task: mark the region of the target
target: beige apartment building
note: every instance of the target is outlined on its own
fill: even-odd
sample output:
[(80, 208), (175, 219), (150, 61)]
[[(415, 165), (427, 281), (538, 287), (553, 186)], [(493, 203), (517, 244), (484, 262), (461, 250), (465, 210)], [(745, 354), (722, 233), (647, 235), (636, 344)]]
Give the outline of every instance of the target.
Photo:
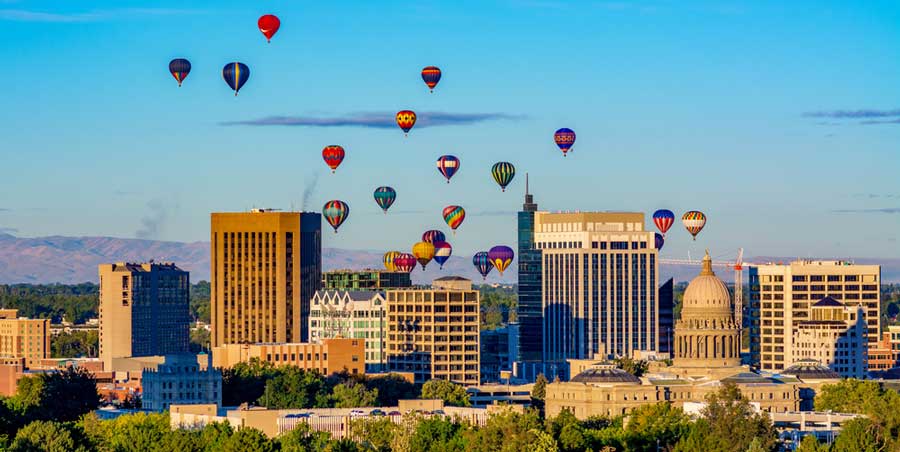
[(391, 290), (386, 292), (387, 304), (387, 362), (389, 371), (414, 373), (415, 382), (419, 383), (434, 379), (442, 379), (465, 385), (478, 385), (480, 380), (480, 292), (473, 289), (471, 280), (459, 277), (445, 277), (434, 280), (431, 288)]
[(310, 299), (321, 284), (321, 215), (317, 213), (295, 212), (279, 212), (263, 209), (255, 209), (249, 212), (211, 214), (211, 341), (213, 348), (224, 344), (269, 342), (280, 343), (304, 342), (308, 340), (307, 326)]
[[(654, 233), (644, 229), (644, 215), (639, 213), (586, 212), (574, 213), (536, 212), (534, 218), (534, 246), (541, 251), (543, 322), (543, 357), (548, 366), (565, 368), (568, 359), (588, 359), (597, 356), (631, 356), (638, 352), (656, 353), (659, 346), (658, 251), (655, 246)], [(562, 373), (547, 369), (551, 373)]]
[(17, 309), (0, 309), (0, 358), (24, 358), (26, 368), (39, 367), (41, 360), (50, 357), (50, 336), (49, 331), (50, 319), (37, 319), (17, 318)]
[(881, 270), (880, 265), (860, 265), (844, 261), (799, 260), (786, 264), (769, 264), (750, 267), (750, 332), (752, 361), (763, 370), (777, 372), (789, 367), (796, 356), (794, 334), (800, 322), (811, 320), (813, 305), (827, 297), (837, 300), (850, 308), (861, 308), (864, 319), (866, 339), (869, 348), (877, 347), (879, 339), (880, 292)]
[(189, 273), (170, 263), (128, 263), (102, 264), (98, 266), (100, 282), (99, 307), (99, 355), (105, 370), (111, 370), (114, 358), (139, 357), (184, 353), (189, 351)]
[(867, 377), (867, 352), (868, 344), (865, 320), (862, 308), (847, 306), (843, 303), (830, 297), (826, 297), (810, 306), (810, 319), (796, 322), (793, 334), (793, 354), (791, 362), (816, 361), (832, 369), (843, 377), (862, 379)]
[(367, 372), (380, 372), (385, 370), (386, 358), (386, 345), (385, 341), (386, 319), (385, 310), (386, 302), (382, 292), (363, 290), (350, 291), (340, 290), (320, 290), (312, 297), (309, 325), (311, 343), (338, 337), (358, 339), (365, 342), (365, 362)]
[(328, 375), (346, 370), (352, 374), (365, 374), (364, 347), (364, 341), (355, 339), (344, 338), (324, 339), (321, 343), (267, 343), (245, 344), (226, 344), (212, 348), (212, 365), (217, 368), (230, 368), (241, 362), (248, 362), (254, 359), (280, 366), (290, 365), (304, 369), (317, 371), (324, 375)]

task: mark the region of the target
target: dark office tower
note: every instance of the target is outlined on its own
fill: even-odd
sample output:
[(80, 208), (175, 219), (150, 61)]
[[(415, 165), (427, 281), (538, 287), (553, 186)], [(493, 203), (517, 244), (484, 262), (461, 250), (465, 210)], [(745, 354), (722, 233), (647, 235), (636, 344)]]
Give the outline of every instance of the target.
[(672, 350), (672, 342), (674, 322), (674, 310), (673, 279), (671, 278), (659, 288), (658, 293), (659, 306), (658, 307), (659, 339), (658, 341), (659, 345), (658, 352), (661, 357), (666, 357), (671, 358)]
[(301, 268), (300, 275), (300, 342), (309, 342), (309, 320), (311, 301), (316, 292), (322, 288), (322, 263), (321, 240), (321, 214), (314, 212), (301, 212), (300, 217), (301, 228), (300, 239), (300, 264)]
[(526, 173), (526, 193), (522, 211), (518, 212), (518, 306), (519, 338), (517, 364), (517, 376), (532, 381), (541, 370), (543, 359), (543, 324), (541, 251), (534, 246), (534, 218), (538, 207), (528, 189), (528, 177)]

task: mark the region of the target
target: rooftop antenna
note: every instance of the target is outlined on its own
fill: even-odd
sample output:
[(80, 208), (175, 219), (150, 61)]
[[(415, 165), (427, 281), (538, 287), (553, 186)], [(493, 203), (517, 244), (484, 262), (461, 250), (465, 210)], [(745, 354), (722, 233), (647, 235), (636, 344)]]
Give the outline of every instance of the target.
[(527, 171), (526, 173), (526, 195), (530, 194), (529, 193), (529, 176)]

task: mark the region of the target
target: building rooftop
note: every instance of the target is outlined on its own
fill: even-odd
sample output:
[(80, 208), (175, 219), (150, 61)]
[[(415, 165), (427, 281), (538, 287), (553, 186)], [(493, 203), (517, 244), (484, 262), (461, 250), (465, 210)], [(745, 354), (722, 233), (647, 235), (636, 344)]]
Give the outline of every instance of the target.
[(599, 363), (583, 371), (570, 379), (571, 382), (577, 382), (589, 384), (597, 383), (620, 384), (641, 384), (641, 380), (637, 377), (608, 363)]
[(781, 372), (784, 375), (791, 375), (801, 379), (840, 379), (841, 377), (837, 372), (823, 365), (819, 361), (813, 360), (804, 360), (797, 362)]
[(827, 296), (812, 305), (812, 307), (820, 308), (825, 307), (843, 307), (844, 304), (837, 300), (829, 296)]
[(330, 299), (337, 298), (344, 298), (346, 295), (352, 301), (369, 301), (380, 295), (383, 297), (383, 293), (375, 290), (319, 290), (315, 293), (321, 297), (325, 297)]
[(719, 380), (723, 383), (727, 383), (730, 382), (743, 385), (752, 384), (777, 384), (782, 382), (772, 377), (766, 376), (751, 372), (742, 372)]
[(457, 276), (448, 276), (444, 277), (437, 278), (433, 281), (472, 281), (468, 279), (463, 277)]

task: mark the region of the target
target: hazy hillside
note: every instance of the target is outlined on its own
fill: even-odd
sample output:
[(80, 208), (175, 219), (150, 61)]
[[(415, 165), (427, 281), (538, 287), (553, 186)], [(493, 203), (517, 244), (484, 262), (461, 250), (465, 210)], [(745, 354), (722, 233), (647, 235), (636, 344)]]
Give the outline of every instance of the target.
[[(0, 233), (0, 283), (66, 283), (95, 282), (97, 278), (97, 264), (126, 261), (137, 262), (153, 259), (160, 261), (171, 261), (190, 271), (192, 280), (197, 281), (209, 278), (209, 242), (196, 242), (190, 243), (104, 237), (68, 237), (58, 236), (34, 238), (20, 238)], [(382, 268), (382, 252), (373, 251), (326, 248), (323, 252), (324, 269), (341, 269)], [(452, 256), (442, 271), (433, 262), (424, 273), (418, 268), (413, 273), (414, 281), (422, 283), (443, 275), (461, 275), (480, 282), (481, 277), (471, 265), (470, 256)], [(857, 263), (875, 263), (883, 265), (883, 281), (888, 282), (900, 281), (900, 259), (872, 259), (858, 258)], [(691, 279), (698, 270), (698, 266), (664, 265), (661, 269), (661, 281), (674, 276), (677, 282)], [(513, 283), (517, 280), (516, 268), (513, 264), (501, 279), (495, 270), (486, 281)], [(746, 258), (748, 262), (790, 261), (792, 258), (774, 257)], [(733, 278), (732, 271), (723, 268), (717, 270), (722, 278), (730, 282)]]

